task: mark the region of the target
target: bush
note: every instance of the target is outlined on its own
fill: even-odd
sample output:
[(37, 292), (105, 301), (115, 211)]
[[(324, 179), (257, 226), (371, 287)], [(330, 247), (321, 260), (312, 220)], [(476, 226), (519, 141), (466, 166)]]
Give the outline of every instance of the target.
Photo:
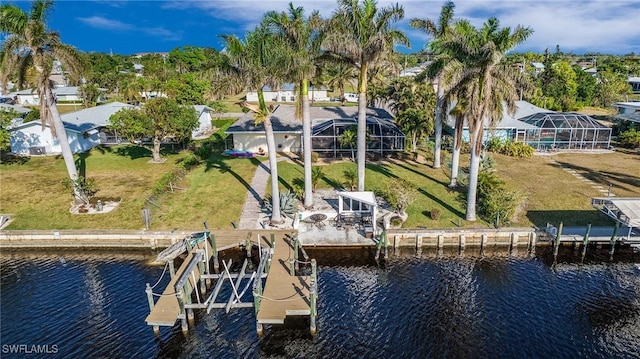
[(640, 131), (633, 129), (631, 129), (620, 134), (618, 138), (618, 143), (619, 141), (620, 146), (628, 148), (640, 148)]
[(478, 207), (480, 216), (486, 221), (494, 224), (496, 228), (509, 224), (523, 200), (524, 196), (517, 192), (508, 189), (503, 181), (493, 172), (481, 171), (478, 176)]
[(319, 157), (318, 153), (314, 152), (312, 152), (311, 155), (311, 159), (312, 163), (317, 163), (319, 159)]
[(318, 183), (320, 180), (324, 175), (323, 169), (322, 168), (318, 166), (314, 166), (312, 169), (311, 181), (312, 183), (312, 191), (315, 191)]
[(357, 171), (357, 167), (353, 167), (346, 169), (343, 173), (343, 174), (345, 178), (345, 187), (348, 187), (350, 191), (353, 191), (356, 186), (358, 177)]
[(386, 182), (386, 186), (382, 191), (382, 197), (401, 214), (405, 213), (406, 209), (413, 203), (417, 196), (417, 191), (411, 183), (403, 179), (399, 178), (400, 179), (391, 179)]
[(187, 171), (192, 169), (200, 164), (200, 160), (198, 158), (195, 154), (189, 154), (183, 159), (182, 160), (180, 164)]
[(78, 177), (76, 180), (72, 180), (69, 178), (62, 179), (62, 183), (65, 188), (70, 191), (72, 195), (77, 196), (79, 200), (88, 205), (94, 197), (98, 190), (95, 184), (95, 180), (91, 178)]
[(524, 158), (528, 158), (534, 156), (534, 149), (529, 145), (523, 142), (516, 142), (509, 140), (497, 138), (491, 138), (485, 145), (485, 149), (490, 152), (498, 153), (514, 157)]
[(440, 209), (436, 208), (435, 208), (430, 211), (430, 218), (435, 221), (439, 221), (442, 213)]
[(172, 171), (165, 173), (158, 181), (154, 187), (154, 194), (158, 194), (161, 193), (166, 192), (169, 187), (170, 183), (178, 182), (186, 175), (186, 171), (181, 168), (177, 168)]

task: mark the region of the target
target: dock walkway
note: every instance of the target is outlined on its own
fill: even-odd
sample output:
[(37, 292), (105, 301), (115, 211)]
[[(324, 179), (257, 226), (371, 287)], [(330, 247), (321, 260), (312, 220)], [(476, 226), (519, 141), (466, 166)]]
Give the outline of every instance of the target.
[(290, 273), (290, 261), (294, 258), (293, 249), (284, 236), (280, 235), (275, 237), (275, 246), (271, 264), (257, 318), (258, 324), (284, 324), (285, 318), (288, 316), (310, 315), (310, 276), (295, 276)]

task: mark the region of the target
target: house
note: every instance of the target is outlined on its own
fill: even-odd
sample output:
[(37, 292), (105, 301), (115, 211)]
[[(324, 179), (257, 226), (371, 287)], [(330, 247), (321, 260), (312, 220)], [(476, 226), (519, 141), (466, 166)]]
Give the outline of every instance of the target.
[[(68, 140), (73, 153), (83, 152), (101, 144), (109, 143), (110, 139), (105, 131), (110, 116), (123, 108), (131, 108), (135, 106), (117, 102), (102, 105), (65, 114), (61, 116)], [(9, 130), (11, 151), (16, 154), (25, 155), (45, 155), (62, 153), (58, 139), (54, 139), (49, 126), (43, 127), (40, 121), (32, 121), (25, 123), (17, 123)], [(112, 138), (110, 142), (118, 142)]]
[[(79, 87), (75, 86), (66, 86), (64, 87), (57, 87), (52, 90), (57, 102), (62, 103), (66, 102), (73, 103), (79, 103), (83, 101), (79, 91)], [(9, 94), (12, 97), (17, 97), (17, 104), (24, 105), (39, 105), (40, 99), (37, 90), (33, 89), (26, 89)], [(106, 89), (101, 89), (102, 92), (106, 92)], [(97, 101), (100, 102), (101, 98)]]
[(616, 115), (616, 119), (621, 120), (625, 120), (627, 121), (640, 123), (640, 102), (617, 102), (612, 106), (617, 109), (618, 114)]
[(194, 108), (197, 114), (199, 122), (198, 128), (192, 131), (192, 138), (207, 137), (212, 128), (212, 120), (211, 113), (215, 110), (205, 105), (194, 105)]
[[(294, 84), (288, 83), (281, 86), (277, 89), (273, 89), (269, 86), (263, 87), (263, 93), (265, 101), (270, 102), (295, 102), (297, 93)], [(310, 101), (330, 101), (325, 87), (316, 88), (313, 86), (309, 86), (308, 95)], [(246, 95), (246, 101), (251, 102), (258, 102), (258, 96), (257, 91), (249, 91)]]
[[(501, 120), (491, 130), (487, 119), (485, 122), (485, 128), (483, 141), (487, 141), (491, 138), (497, 138), (515, 140), (523, 140), (526, 130), (536, 129), (536, 127), (517, 120), (535, 113), (553, 112), (542, 108), (525, 101), (516, 101), (517, 112), (512, 116), (505, 111)], [(445, 125), (445, 131), (453, 135), (455, 128), (455, 118), (450, 115)], [(464, 123), (462, 138), (464, 142), (469, 142), (470, 138), (468, 122)]]
[[(610, 145), (611, 133), (611, 128), (605, 126), (588, 116), (576, 113), (559, 113), (538, 107), (525, 101), (516, 101), (517, 110), (513, 116), (508, 114), (505, 109), (502, 119), (492, 128), (485, 121), (485, 130), (483, 136), (483, 143), (495, 137), (506, 140), (525, 142), (537, 150), (558, 149), (584, 150), (603, 149), (608, 149)], [(445, 130), (453, 135), (455, 119), (449, 115)], [(470, 138), (468, 124), (464, 123), (463, 140), (468, 142)]]
[(633, 93), (640, 93), (640, 77), (635, 76), (632, 76), (628, 77), (628, 82), (632, 88)]
[(533, 72), (536, 76), (537, 75), (543, 72), (545, 68), (544, 64), (539, 62), (531, 62), (531, 66), (533, 67)]
[[(357, 107), (310, 107), (310, 114), (312, 121), (312, 151), (322, 154), (332, 156), (349, 153), (350, 149), (339, 145), (339, 136), (346, 128), (357, 125)], [(404, 135), (393, 122), (393, 117), (385, 110), (373, 108), (367, 108), (367, 125), (370, 134), (369, 139), (368, 151), (381, 154), (390, 151), (404, 151)], [(272, 113), (271, 118), (277, 151), (281, 152), (302, 153), (302, 122), (295, 117), (295, 106), (279, 105)], [(233, 138), (234, 149), (266, 154), (267, 148), (264, 126), (260, 124), (256, 125), (252, 114), (248, 113), (243, 116), (225, 131)]]

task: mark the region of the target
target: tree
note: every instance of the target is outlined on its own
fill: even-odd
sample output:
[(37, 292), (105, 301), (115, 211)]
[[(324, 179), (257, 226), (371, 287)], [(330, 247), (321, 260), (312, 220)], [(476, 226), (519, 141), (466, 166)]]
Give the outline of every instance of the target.
[(263, 124), (266, 138), (271, 176), (271, 193), (272, 203), (271, 222), (277, 224), (282, 221), (280, 209), (279, 181), (277, 167), (277, 155), (270, 110), (266, 106), (263, 90), (265, 85), (275, 86), (283, 76), (282, 64), (284, 60), (285, 47), (281, 39), (268, 32), (264, 23), (247, 33), (243, 42), (234, 35), (223, 35), (227, 59), (225, 65), (228, 72), (235, 80), (249, 88), (257, 91), (259, 103), (257, 107), (246, 102), (240, 102), (241, 106), (248, 109), (253, 113), (256, 124)]
[(170, 51), (168, 58), (168, 62), (180, 73), (192, 72), (201, 69), (202, 64), (206, 62), (207, 58), (203, 48), (192, 46), (184, 46), (182, 49), (178, 47)]
[(343, 133), (339, 136), (338, 140), (342, 148), (346, 147), (350, 148), (352, 161), (355, 161), (354, 154), (354, 147), (357, 143), (357, 126), (350, 126), (349, 128), (345, 129)]
[(575, 110), (576, 104), (575, 105), (578, 85), (576, 81), (576, 74), (568, 62), (562, 61), (557, 62), (546, 66), (540, 77), (540, 84), (542, 89), (542, 93), (547, 101), (548, 108), (553, 110), (568, 111)]
[(437, 23), (429, 19), (421, 19), (415, 18), (410, 21), (410, 25), (414, 28), (424, 31), (432, 37), (434, 41), (430, 42), (430, 49), (436, 56), (436, 61), (433, 62), (428, 71), (436, 89), (436, 93), (437, 97), (436, 102), (435, 127), (434, 156), (434, 161), (433, 168), (441, 168), (441, 148), (442, 128), (445, 120), (444, 113), (440, 108), (444, 92), (442, 84), (442, 69), (447, 61), (447, 56), (437, 46), (438, 41), (448, 34), (454, 14), (455, 4), (451, 1), (447, 1), (442, 8)]
[(596, 89), (596, 96), (601, 106), (606, 107), (610, 106), (617, 101), (624, 100), (626, 96), (631, 93), (631, 88), (628, 83), (626, 77), (617, 73), (607, 70), (597, 72), (598, 74), (599, 82)]
[(435, 111), (435, 94), (431, 85), (423, 82), (416, 82), (412, 77), (401, 77), (392, 81), (390, 85), (386, 88), (385, 98), (389, 101), (391, 109), (395, 116), (395, 121), (411, 139), (412, 151), (417, 152), (417, 142), (432, 133), (434, 120), (433, 114)]
[(597, 82), (595, 77), (588, 73), (584, 71), (580, 68), (574, 65), (573, 68), (576, 75), (577, 91), (577, 100), (579, 105), (584, 106), (591, 106), (594, 98), (597, 86)]
[(304, 184), (304, 206), (308, 208), (313, 206), (313, 194), (311, 152), (312, 154), (311, 135), (311, 120), (309, 106), (309, 83), (316, 73), (316, 60), (319, 55), (320, 28), (321, 20), (318, 12), (313, 12), (308, 19), (304, 19), (304, 11), (303, 7), (294, 8), (293, 4), (289, 3), (288, 12), (268, 12), (265, 16), (265, 22), (288, 47), (289, 63), (287, 77), (298, 83), (300, 94), (296, 101), (301, 107), (301, 114), (296, 110), (296, 117), (302, 118), (303, 130)]
[(357, 156), (358, 178), (358, 191), (364, 191), (365, 179), (366, 137), (366, 117), (368, 69), (378, 62), (382, 54), (393, 51), (393, 47), (397, 44), (409, 46), (409, 41), (404, 33), (392, 27), (392, 24), (404, 18), (404, 11), (402, 7), (397, 5), (379, 9), (375, 0), (338, 0), (338, 8), (334, 13), (330, 22), (329, 31), (323, 42), (327, 57), (332, 58), (338, 62), (349, 64), (359, 69), (358, 84), (358, 121)]
[[(30, 73), (34, 76), (31, 83), (36, 89), (40, 99), (40, 112), (43, 126), (49, 125), (53, 136), (58, 139), (63, 157), (70, 180), (75, 182), (78, 178), (75, 162), (52, 90), (52, 85), (49, 79), (51, 74), (54, 60), (60, 61), (72, 77), (79, 77), (82, 72), (82, 63), (80, 54), (76, 49), (61, 42), (58, 33), (47, 29), (47, 16), (53, 5), (53, 1), (47, 0), (37, 0), (32, 3), (30, 11), (25, 12), (17, 6), (12, 4), (4, 4), (0, 6), (0, 32), (7, 32), (8, 36), (2, 46), (2, 69), (16, 69), (18, 76), (18, 86), (22, 87), (27, 81), (26, 75)], [(76, 191), (75, 198), (78, 202), (81, 194)]]
[(438, 43), (439, 48), (452, 59), (443, 69), (443, 76), (445, 88), (445, 98), (464, 93), (468, 104), (468, 121), (470, 134), (471, 150), (469, 181), (467, 199), (466, 220), (476, 221), (476, 204), (479, 164), (485, 125), (493, 126), (502, 118), (505, 107), (508, 113), (514, 114), (516, 109), (515, 103), (519, 98), (519, 86), (525, 91), (529, 90), (524, 76), (515, 68), (502, 61), (506, 52), (523, 42), (533, 31), (529, 28), (518, 26), (512, 31), (510, 27), (500, 28), (499, 19), (489, 18), (479, 30), (465, 20), (459, 20), (455, 22), (451, 32)]
[(192, 73), (185, 73), (176, 78), (171, 79), (166, 82), (164, 86), (164, 90), (168, 96), (176, 100), (180, 104), (190, 104), (195, 105), (204, 103), (204, 94), (208, 87), (208, 84), (204, 81), (196, 79), (196, 74)]
[(150, 100), (140, 109), (136, 109), (124, 108), (112, 115), (109, 120), (109, 128), (128, 138), (131, 143), (141, 143), (142, 138), (151, 138), (153, 143), (152, 150), (153, 162), (157, 163), (164, 162), (160, 156), (160, 146), (163, 141), (171, 140), (181, 141), (186, 139), (190, 139), (192, 131), (198, 127), (198, 118), (194, 108), (191, 106), (181, 106), (175, 100), (164, 98)]
[[(467, 99), (463, 93), (457, 97), (457, 102), (454, 108), (449, 113), (449, 115), (453, 116), (455, 120), (453, 142), (452, 157), (450, 181), (449, 188), (455, 188), (458, 184), (459, 161), (462, 143), (462, 136), (465, 120), (468, 114), (469, 109)], [(448, 108), (449, 104), (444, 105)]]
[(98, 100), (101, 94), (101, 91), (97, 84), (84, 84), (79, 87), (79, 93), (83, 103), (83, 107), (86, 108), (96, 106)]
[(18, 112), (11, 108), (7, 109), (0, 109), (0, 151), (4, 151), (10, 149), (10, 133), (8, 130), (13, 120), (20, 117)]
[(326, 81), (327, 85), (333, 88), (338, 88), (340, 95), (340, 100), (344, 106), (346, 101), (345, 94), (345, 85), (349, 85), (355, 87), (354, 82), (357, 76), (357, 75), (353, 66), (348, 65), (340, 63), (336, 63), (334, 64), (328, 64), (325, 69), (324, 76), (326, 77)]

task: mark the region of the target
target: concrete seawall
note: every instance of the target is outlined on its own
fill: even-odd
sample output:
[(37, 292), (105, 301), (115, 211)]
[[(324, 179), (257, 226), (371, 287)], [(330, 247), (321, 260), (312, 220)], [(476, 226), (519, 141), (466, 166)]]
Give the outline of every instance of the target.
[[(190, 234), (197, 231), (164, 232), (158, 231), (95, 230), (72, 230), (48, 231), (0, 231), (0, 249), (77, 249), (81, 248), (92, 249), (163, 249)], [(505, 228), (500, 230), (492, 229), (413, 229), (389, 230), (387, 237), (387, 246), (395, 248), (404, 247), (460, 248), (471, 247), (513, 247), (534, 248), (538, 243), (538, 236), (532, 228)], [(374, 246), (378, 243), (371, 239), (363, 239), (356, 241), (331, 239), (326, 241), (316, 241), (312, 244), (317, 247), (354, 246)], [(216, 229), (211, 232), (216, 235)]]

